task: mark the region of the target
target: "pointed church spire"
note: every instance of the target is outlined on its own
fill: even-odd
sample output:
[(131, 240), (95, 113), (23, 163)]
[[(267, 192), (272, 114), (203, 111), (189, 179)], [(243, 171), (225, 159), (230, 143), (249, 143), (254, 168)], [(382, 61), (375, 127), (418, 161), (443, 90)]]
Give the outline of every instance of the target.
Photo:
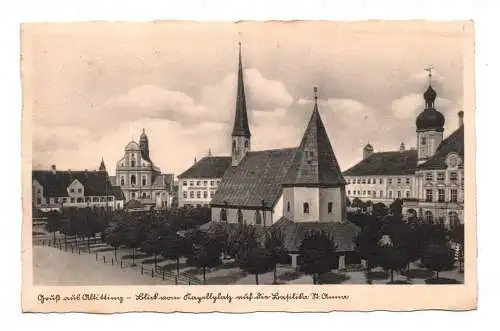
[(102, 157), (101, 162), (99, 167), (99, 171), (106, 171), (105, 162), (104, 164), (104, 160)]
[(247, 113), (245, 92), (243, 76), (242, 60), (241, 49), (241, 42), (239, 42), (239, 61), (238, 68), (237, 87), (236, 108), (234, 125), (232, 133), (232, 136), (242, 136), (248, 138), (251, 136), (249, 128)]
[(317, 88), (314, 88), (315, 105), (309, 122), (299, 147), (297, 150), (293, 163), (287, 176), (284, 186), (297, 186), (297, 185), (309, 187), (336, 187), (345, 186), (346, 183), (344, 179), (323, 123), (320, 116), (317, 103)]
[(209, 148), (208, 151), (208, 156), (211, 157), (212, 155), (211, 148)]
[(198, 163), (197, 162), (197, 159), (195, 155), (194, 160), (194, 164)]

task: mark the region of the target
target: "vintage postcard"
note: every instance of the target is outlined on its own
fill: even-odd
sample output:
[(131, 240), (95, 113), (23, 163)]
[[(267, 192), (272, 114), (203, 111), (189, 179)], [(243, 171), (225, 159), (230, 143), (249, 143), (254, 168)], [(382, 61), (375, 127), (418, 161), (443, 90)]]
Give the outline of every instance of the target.
[(442, 309), (475, 310), (477, 302), (476, 253), (474, 59), (474, 31), (472, 22), (391, 21), (341, 22), (315, 21), (273, 22), (165, 22), (109, 22), (22, 24), (21, 29), (21, 57), (23, 100), (23, 199), (22, 254), (23, 276), (22, 303), (24, 312), (239, 312), (272, 311), (305, 312)]

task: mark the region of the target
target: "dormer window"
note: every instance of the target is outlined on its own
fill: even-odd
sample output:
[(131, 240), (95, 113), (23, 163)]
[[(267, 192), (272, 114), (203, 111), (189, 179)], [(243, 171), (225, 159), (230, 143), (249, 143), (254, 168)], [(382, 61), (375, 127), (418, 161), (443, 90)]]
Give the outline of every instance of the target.
[(70, 193), (74, 193), (74, 188), (70, 188)]
[(82, 189), (80, 188), (77, 189), (78, 193), (82, 193)]
[(314, 159), (314, 152), (312, 151), (305, 151), (306, 157), (306, 161), (309, 163), (313, 161)]

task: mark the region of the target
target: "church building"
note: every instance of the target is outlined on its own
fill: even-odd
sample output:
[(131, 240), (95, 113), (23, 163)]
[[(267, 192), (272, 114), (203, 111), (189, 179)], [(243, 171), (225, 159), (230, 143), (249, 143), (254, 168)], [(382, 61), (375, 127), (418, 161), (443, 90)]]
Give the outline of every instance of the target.
[(157, 208), (169, 208), (172, 198), (173, 174), (163, 174), (160, 169), (153, 162), (150, 157), (149, 141), (144, 129), (138, 142), (132, 141), (126, 145), (124, 156), (117, 162), (116, 169), (115, 185), (120, 187), (127, 202), (135, 200), (144, 205), (153, 206)]
[(297, 265), (298, 248), (306, 233), (312, 230), (322, 230), (332, 235), (339, 253), (339, 267), (342, 268), (349, 256), (354, 250), (353, 240), (360, 230), (346, 219), (346, 205), (345, 182), (319, 112), (317, 98), (317, 88), (314, 88), (314, 107), (300, 144), (296, 147), (256, 151), (251, 150), (251, 135), (248, 120), (243, 77), (243, 72), (240, 47), (237, 83), (237, 92), (234, 124), (231, 138), (231, 164), (224, 173), (220, 184), (211, 202), (212, 222), (250, 224), (263, 227), (272, 227), (281, 229), (285, 236), (285, 246), (292, 258), (292, 265)]
[(437, 94), (431, 83), (432, 76), (429, 68), (429, 86), (423, 95), (425, 102), (425, 108), (416, 118), (416, 129), (417, 147), (407, 150), (402, 142), (399, 150), (375, 153), (372, 144), (367, 144), (363, 150), (363, 158), (359, 163), (342, 173), (347, 181), (347, 196), (351, 199), (358, 198), (364, 201), (381, 202), (389, 205), (397, 198), (403, 200), (403, 210), (429, 222), (439, 222), (448, 227), (452, 227), (464, 222), (463, 216), (464, 202), (464, 136), (463, 111), (458, 112), (459, 122), (458, 128), (447, 137), (443, 139), (445, 116), (434, 107)]

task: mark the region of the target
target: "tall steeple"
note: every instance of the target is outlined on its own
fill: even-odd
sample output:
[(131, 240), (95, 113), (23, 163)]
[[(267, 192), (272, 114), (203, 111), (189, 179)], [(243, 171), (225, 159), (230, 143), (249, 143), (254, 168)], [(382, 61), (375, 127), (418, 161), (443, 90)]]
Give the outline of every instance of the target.
[(239, 56), (237, 80), (237, 91), (234, 124), (232, 134), (232, 166), (237, 166), (239, 163), (250, 150), (250, 139), (251, 135), (248, 122), (245, 93), (242, 62), (241, 47), (241, 42), (239, 42)]

